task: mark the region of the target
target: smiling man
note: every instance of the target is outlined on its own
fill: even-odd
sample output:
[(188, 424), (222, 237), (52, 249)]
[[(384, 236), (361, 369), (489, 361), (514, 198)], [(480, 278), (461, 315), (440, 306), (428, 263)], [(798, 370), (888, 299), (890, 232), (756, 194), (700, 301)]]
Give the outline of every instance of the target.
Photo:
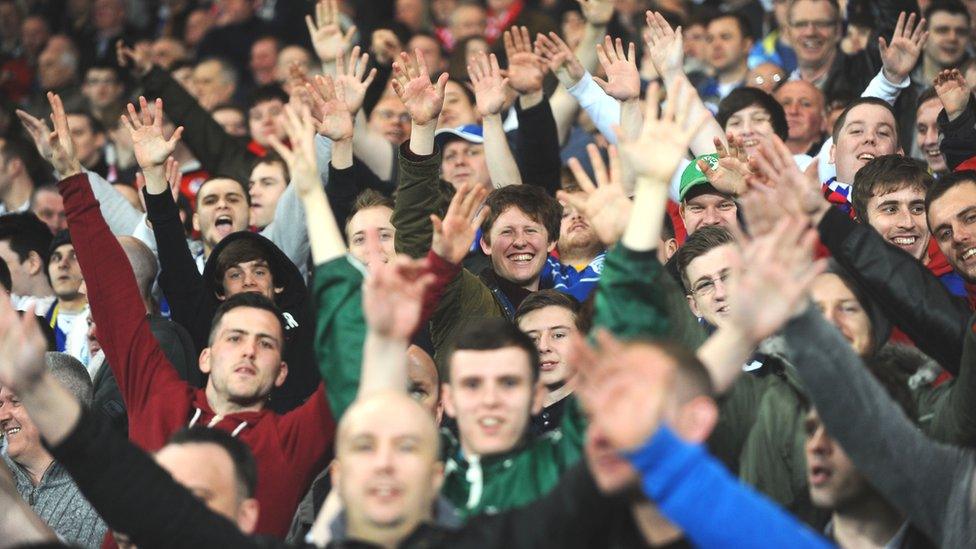
[(948, 171), (946, 159), (940, 148), (941, 140), (941, 133), (937, 122), (939, 113), (943, 110), (942, 104), (934, 88), (930, 88), (919, 96), (916, 111), (916, 121), (915, 142), (921, 159), (926, 162), (931, 173), (936, 174), (941, 174)]
[(705, 227), (691, 235), (675, 256), (682, 282), (685, 288), (689, 306), (693, 314), (710, 329), (721, 326), (729, 311), (729, 295), (727, 291), (726, 283), (739, 261), (740, 249), (731, 233), (723, 227)]

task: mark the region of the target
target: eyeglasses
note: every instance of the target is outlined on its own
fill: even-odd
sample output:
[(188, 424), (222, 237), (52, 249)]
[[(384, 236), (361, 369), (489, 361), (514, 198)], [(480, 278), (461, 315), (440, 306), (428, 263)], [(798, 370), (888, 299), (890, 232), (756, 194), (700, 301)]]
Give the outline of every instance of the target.
[(719, 281), (724, 285), (731, 275), (731, 271), (728, 269), (724, 269), (716, 276), (711, 276), (695, 284), (692, 289), (692, 293), (703, 297), (713, 294), (716, 289), (716, 285)]
[(86, 78), (84, 82), (86, 85), (90, 85), (92, 86), (101, 84), (108, 85), (112, 85), (116, 84), (116, 80), (109, 78)]
[(766, 75), (758, 74), (753, 78), (754, 83), (759, 86), (761, 86), (768, 82), (779, 84), (784, 78), (783, 74), (778, 73), (774, 73), (770, 75)]
[(818, 30), (829, 30), (837, 24), (837, 19), (830, 19), (828, 20), (809, 20), (795, 21), (790, 23), (790, 26), (797, 30), (801, 30), (810, 27), (812, 27)]

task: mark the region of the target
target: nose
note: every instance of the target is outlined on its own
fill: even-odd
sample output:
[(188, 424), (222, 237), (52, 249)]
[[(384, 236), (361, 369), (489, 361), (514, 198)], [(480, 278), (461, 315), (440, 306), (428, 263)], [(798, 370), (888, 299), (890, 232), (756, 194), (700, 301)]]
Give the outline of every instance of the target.
[(810, 453), (821, 455), (829, 455), (832, 451), (832, 445), (830, 439), (827, 435), (826, 431), (823, 426), (819, 426), (814, 432), (807, 442), (807, 448)]
[(550, 350), (549, 337), (548, 335), (542, 334), (538, 339), (536, 343), (537, 349), (540, 354), (544, 354)]
[(483, 390), (482, 399), (483, 406), (490, 408), (496, 406), (499, 402), (499, 397), (497, 384), (493, 383), (487, 383)]
[(716, 208), (712, 207), (707, 207), (705, 210), (703, 220), (701, 224), (704, 226), (708, 226), (719, 225), (721, 222), (721, 217), (718, 212)]
[(374, 464), (377, 470), (384, 471), (388, 471), (392, 470), (394, 461), (394, 449), (392, 443), (388, 444), (381, 444), (376, 451)]
[(249, 271), (245, 271), (243, 275), (243, 284), (245, 288), (256, 286), (256, 278), (253, 272)]
[(727, 297), (727, 290), (726, 283), (719, 278), (716, 278), (713, 282), (715, 288), (714, 295), (714, 299), (717, 301), (724, 301)]
[(924, 135), (923, 144), (927, 145), (934, 144), (938, 143), (939, 139), (939, 133), (936, 125), (931, 125), (927, 130)]
[(970, 233), (965, 229), (959, 226), (954, 226), (952, 231), (953, 237), (953, 244), (958, 247), (964, 247), (968, 248), (971, 244), (973, 239)]
[(914, 227), (914, 223), (912, 217), (910, 213), (907, 209), (899, 209), (896, 220), (895, 219), (896, 227), (906, 229), (910, 229)]

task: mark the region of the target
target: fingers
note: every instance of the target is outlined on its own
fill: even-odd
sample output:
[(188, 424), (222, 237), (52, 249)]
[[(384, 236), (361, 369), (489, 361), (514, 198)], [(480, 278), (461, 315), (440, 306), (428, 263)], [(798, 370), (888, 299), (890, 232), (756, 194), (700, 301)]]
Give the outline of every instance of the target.
[(578, 185), (587, 194), (594, 192), (596, 188), (592, 181), (583, 168), (578, 159), (574, 157), (569, 159), (568, 165), (575, 178)]
[(660, 85), (655, 82), (648, 87), (645, 99), (645, 108), (644, 119), (641, 132), (641, 138), (646, 139), (650, 137), (653, 127), (658, 122), (659, 110), (658, 97), (660, 89)]
[(514, 40), (510, 31), (506, 30), (503, 34), (503, 42), (506, 55), (510, 59), (515, 52)]
[(610, 145), (608, 148), (609, 168), (609, 179), (607, 183), (611, 185), (615, 184), (620, 181), (624, 173), (618, 149), (618, 147), (614, 145)]
[(606, 166), (598, 147), (594, 144), (589, 144), (587, 147), (587, 151), (598, 187), (602, 187), (608, 184), (608, 179)]

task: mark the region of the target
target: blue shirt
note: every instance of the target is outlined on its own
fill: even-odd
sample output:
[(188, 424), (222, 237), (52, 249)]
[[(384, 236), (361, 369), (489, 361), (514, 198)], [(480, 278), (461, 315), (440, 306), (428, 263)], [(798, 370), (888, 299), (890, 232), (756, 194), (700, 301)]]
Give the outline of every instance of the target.
[(569, 294), (582, 303), (596, 287), (603, 269), (606, 252), (600, 252), (581, 272), (571, 265), (561, 263), (555, 257), (549, 256), (540, 274), (540, 288), (552, 288), (563, 293)]

